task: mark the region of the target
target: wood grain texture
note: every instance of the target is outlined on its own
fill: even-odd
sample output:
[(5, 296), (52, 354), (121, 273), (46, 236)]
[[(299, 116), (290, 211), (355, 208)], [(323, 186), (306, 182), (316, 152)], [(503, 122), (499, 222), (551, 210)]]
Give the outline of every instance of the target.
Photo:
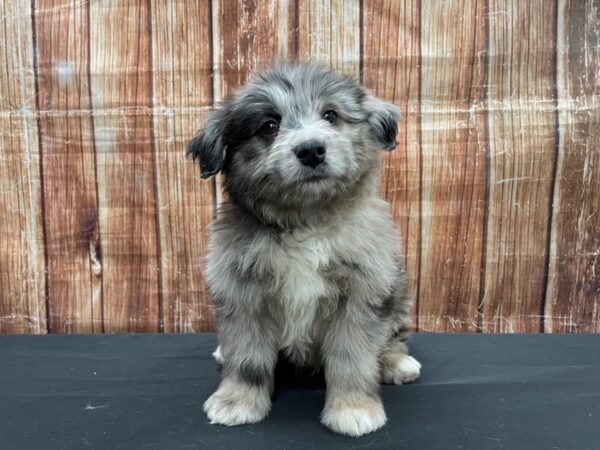
[(152, 91), (150, 17), (148, 1), (135, 0), (123, 1), (90, 2), (90, 71), (92, 104), (94, 115), (100, 234), (102, 251), (102, 278), (104, 327), (107, 332), (129, 332), (158, 331), (160, 327), (160, 300), (155, 181), (152, 138), (151, 97)]
[(164, 331), (171, 332), (210, 331), (214, 329), (214, 316), (211, 302), (208, 297), (202, 271), (207, 241), (207, 230), (212, 217), (214, 189), (212, 183), (200, 180), (198, 168), (183, 155), (186, 143), (199, 127), (212, 100), (212, 59), (210, 3), (206, 0), (169, 3), (159, 0), (152, 0), (152, 52), (154, 143), (156, 168), (161, 257), (160, 266), (164, 322)]
[(29, 2), (2, 0), (0, 4), (0, 113), (0, 333), (46, 333), (46, 325), (44, 241), (42, 207), (42, 185), (40, 169), (34, 73), (33, 21)]
[[(390, 203), (392, 215), (400, 228), (404, 243), (403, 249), (409, 284), (409, 291), (417, 305), (419, 292), (420, 236), (421, 232), (420, 171), (421, 126), (420, 121), (420, 17), (419, 2), (415, 0), (400, 2), (390, 0), (364, 1), (363, 16), (364, 29), (363, 38), (363, 84), (378, 96), (396, 104), (402, 112), (402, 119), (399, 124), (398, 145), (394, 151), (383, 154), (380, 193)], [(415, 307), (413, 311), (413, 325), (417, 324)]]
[(559, 154), (557, 168), (552, 227), (550, 267), (545, 315), (545, 332), (600, 332), (600, 3), (596, 1), (559, 0), (558, 4), (557, 41), (557, 58), (559, 122)]
[(275, 58), (285, 59), (294, 56), (296, 51), (296, 39), (295, 35), (296, 25), (295, 3), (290, 0), (267, 0), (263, 1), (251, 0), (212, 0), (213, 45), (214, 59), (213, 63), (214, 73), (214, 94), (216, 100), (220, 100), (234, 89), (245, 82), (252, 71), (265, 66)]
[(487, 107), (489, 138), (489, 194), (485, 264), (485, 289), (482, 296), (481, 323), (483, 331), (510, 332), (536, 332), (540, 329), (545, 283), (550, 203), (552, 194), (556, 132), (554, 60), (554, 33), (555, 11), (553, 2), (542, 0), (524, 2), (509, 0), (491, 0), (487, 14), (489, 27)]
[(360, 68), (360, 2), (356, 1), (330, 0), (298, 0), (298, 37), (299, 59), (304, 60), (310, 58), (326, 63), (332, 68), (349, 75), (358, 76)]
[(184, 158), (184, 147), (213, 105), (246, 81), (251, 72), (276, 59), (314, 59), (359, 78), (379, 96), (399, 105), (404, 117), (399, 126), (398, 149), (382, 155), (381, 189), (403, 236), (410, 291), (416, 300), (414, 327), (422, 331), (547, 332), (600, 332), (600, 3), (596, 0), (349, 0), (195, 0), (170, 2), (162, 0), (93, 1), (66, 0), (0, 1), (0, 333), (171, 331), (177, 332), (214, 330), (214, 316), (202, 274), (208, 226), (222, 197), (219, 180), (199, 181), (197, 166)]
[(35, 3), (35, 10), (38, 90), (40, 113), (40, 136), (43, 159), (45, 228), (46, 234), (49, 323), (49, 332), (102, 332), (102, 267), (98, 225), (98, 206), (96, 190), (94, 139), (89, 80), (89, 51), (88, 8), (86, 3), (73, 4), (64, 0), (43, 0)]
[(448, 2), (422, 1), (422, 12), (421, 41), (422, 62), (421, 66), (422, 188), (422, 247), (420, 273), (420, 299), (418, 310), (418, 328), (425, 331), (475, 331), (477, 327), (477, 309), (481, 284), (481, 267), (485, 190), (485, 115), (480, 105), (484, 99), (485, 67), (485, 26), (483, 2), (465, 0)]

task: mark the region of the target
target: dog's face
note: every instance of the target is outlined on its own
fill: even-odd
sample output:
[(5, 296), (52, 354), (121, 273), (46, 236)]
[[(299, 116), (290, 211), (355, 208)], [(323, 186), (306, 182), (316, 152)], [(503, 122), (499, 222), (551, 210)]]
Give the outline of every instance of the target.
[(189, 144), (188, 153), (199, 159), (203, 178), (211, 176), (222, 170), (225, 176), (225, 188), (233, 200), (255, 208), (267, 205), (271, 208), (312, 208), (348, 194), (377, 166), (379, 148), (390, 150), (394, 148), (400, 114), (396, 107), (375, 98), (369, 94), (352, 79), (315, 64), (280, 65), (258, 75), (236, 92), (211, 114), (205, 127)]

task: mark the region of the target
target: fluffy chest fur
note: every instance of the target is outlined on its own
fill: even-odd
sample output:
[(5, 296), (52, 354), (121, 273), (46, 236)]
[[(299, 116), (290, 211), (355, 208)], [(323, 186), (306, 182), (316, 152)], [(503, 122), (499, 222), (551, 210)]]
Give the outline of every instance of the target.
[(294, 359), (305, 363), (313, 344), (318, 347), (321, 337), (333, 315), (344, 303), (345, 299), (355, 302), (377, 302), (388, 296), (395, 277), (400, 246), (387, 212), (387, 206), (377, 198), (367, 199), (354, 210), (348, 210), (320, 226), (279, 233), (275, 233), (254, 222), (248, 221), (235, 209), (226, 210), (217, 223), (208, 258), (207, 277), (210, 290), (221, 316), (260, 317), (272, 316), (276, 325), (278, 346)]
[(339, 297), (339, 286), (327, 270), (338, 260), (333, 237), (325, 230), (311, 230), (310, 232), (294, 233), (284, 236), (279, 245), (281, 253), (278, 266), (274, 268), (274, 300), (277, 304), (282, 330), (281, 345), (290, 355), (303, 358), (312, 342), (318, 319), (325, 319), (328, 313)]

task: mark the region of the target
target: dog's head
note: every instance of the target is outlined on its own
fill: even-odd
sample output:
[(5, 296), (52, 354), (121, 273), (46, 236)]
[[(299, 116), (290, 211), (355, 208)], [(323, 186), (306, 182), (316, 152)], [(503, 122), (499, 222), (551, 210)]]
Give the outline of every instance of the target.
[(256, 75), (212, 112), (204, 127), (189, 144), (187, 152), (200, 162), (202, 178), (207, 178), (222, 171), (225, 177), (225, 188), (232, 200), (254, 211), (268, 209), (271, 216), (290, 209), (317, 208), (352, 193), (375, 171), (378, 161), (377, 149), (392, 150), (396, 146), (397, 123), (401, 115), (397, 108), (372, 96), (354, 80), (317, 64), (279, 64), (266, 71)]

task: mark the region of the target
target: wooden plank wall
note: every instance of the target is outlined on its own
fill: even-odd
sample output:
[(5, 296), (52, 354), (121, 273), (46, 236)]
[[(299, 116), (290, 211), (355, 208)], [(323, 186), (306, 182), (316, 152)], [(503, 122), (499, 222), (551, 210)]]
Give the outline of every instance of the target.
[(3, 1), (1, 7), (2, 25), (0, 29), (0, 60), (2, 64), (0, 81), (0, 332), (11, 333), (42, 333), (47, 330), (46, 291), (43, 208), (42, 191), (43, 185), (40, 167), (39, 122), (36, 118), (36, 100), (35, 55), (33, 33), (33, 17), (30, 4), (17, 0)]
[(184, 147), (213, 104), (246, 80), (251, 72), (274, 58), (314, 58), (357, 78), (378, 95), (397, 104), (403, 113), (396, 151), (382, 155), (381, 191), (405, 240), (404, 251), (414, 305), (414, 329), (425, 331), (510, 332), (600, 332), (600, 2), (596, 0), (348, 0), (177, 0), (32, 0), (0, 0), (0, 300), (0, 333), (137, 332), (186, 332), (214, 330), (214, 318), (202, 273), (209, 224), (221, 199), (220, 180), (200, 182), (197, 168), (184, 158)]

